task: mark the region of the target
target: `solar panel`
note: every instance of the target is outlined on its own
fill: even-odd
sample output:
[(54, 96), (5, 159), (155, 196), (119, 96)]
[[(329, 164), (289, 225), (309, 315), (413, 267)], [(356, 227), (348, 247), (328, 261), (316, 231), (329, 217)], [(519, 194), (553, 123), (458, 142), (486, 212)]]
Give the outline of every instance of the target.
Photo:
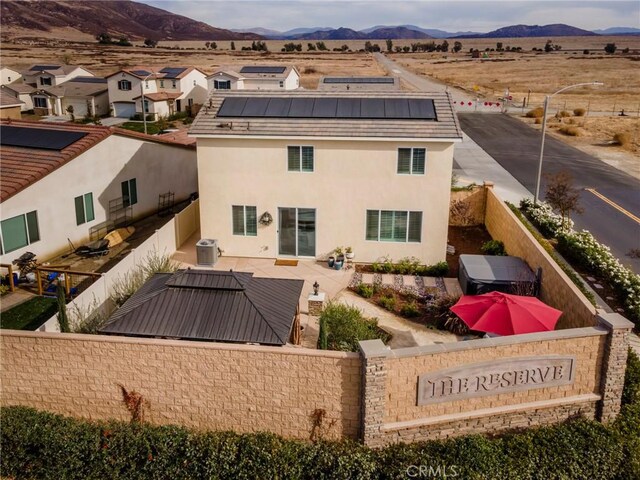
[(357, 84), (394, 84), (395, 79), (391, 77), (326, 77), (323, 79), (323, 83), (332, 84), (350, 84), (348, 83)]
[(399, 98), (370, 98), (348, 97), (268, 97), (229, 97), (224, 99), (217, 115), (218, 117), (277, 118), (348, 118), (371, 119), (408, 119), (437, 120), (433, 99)]
[(28, 70), (30, 71), (39, 71), (52, 70), (56, 70), (60, 68), (62, 66), (58, 65), (35, 65)]
[(136, 71), (131, 71), (132, 74), (139, 76), (147, 76), (151, 74), (153, 72), (149, 72), (145, 70), (134, 70)]
[(70, 82), (98, 84), (102, 84), (102, 83), (106, 84), (107, 82), (106, 78), (96, 77), (81, 76), (77, 77), (72, 78)]
[(286, 69), (286, 67), (276, 66), (245, 66), (241, 68), (240, 73), (269, 74), (279, 74), (283, 73)]
[(85, 137), (89, 133), (45, 129), (20, 127), (14, 126), (0, 125), (0, 145), (7, 146), (41, 149), (52, 150), (61, 150)]
[(168, 67), (161, 69), (160, 73), (166, 74), (163, 77), (168, 79), (177, 78), (180, 74), (186, 70), (187, 70), (187, 68), (179, 67), (173, 68)]

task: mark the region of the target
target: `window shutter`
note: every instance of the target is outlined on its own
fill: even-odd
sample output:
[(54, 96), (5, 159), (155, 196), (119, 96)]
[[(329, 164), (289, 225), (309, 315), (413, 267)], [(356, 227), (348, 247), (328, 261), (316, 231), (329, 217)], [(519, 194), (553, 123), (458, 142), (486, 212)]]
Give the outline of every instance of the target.
[(300, 171), (300, 148), (296, 147), (288, 146), (288, 171)]
[(26, 214), (26, 218), (28, 231), (29, 235), (29, 243), (33, 243), (40, 240), (39, 234), (39, 230), (37, 216), (37, 211), (33, 211)]
[(394, 211), (380, 211), (380, 241), (393, 241), (394, 220), (393, 219), (394, 215)]
[(425, 174), (425, 164), (426, 150), (423, 148), (414, 148), (413, 151), (413, 163), (412, 174)]
[(128, 207), (131, 203), (130, 204), (129, 187), (129, 182), (127, 181), (123, 181), (125, 182), (121, 182), (121, 190), (122, 194), (123, 204), (124, 207)]
[(81, 224), (85, 223), (85, 212), (84, 207), (83, 196), (79, 196), (74, 198), (75, 205), (76, 221), (77, 225), (81, 225)]
[(137, 204), (137, 190), (136, 179), (134, 178), (129, 181), (130, 183), (130, 195), (131, 205)]
[(233, 233), (235, 235), (245, 235), (244, 212), (244, 206), (232, 206), (232, 211)]
[(409, 219), (408, 242), (421, 242), (422, 218), (422, 212), (412, 211), (409, 215)]
[(406, 241), (407, 235), (407, 212), (403, 211), (394, 211), (393, 234), (393, 240), (398, 241)]
[(305, 147), (301, 147), (302, 153), (301, 170), (304, 172), (314, 172), (314, 151), (313, 147)]
[(8, 253), (28, 245), (28, 241), (24, 215), (21, 215), (5, 220), (0, 223), (0, 227), (2, 232), (2, 237), (4, 245), (4, 252)]
[(93, 202), (93, 198), (92, 193), (89, 193), (84, 195), (85, 214), (86, 220), (87, 222), (92, 221), (95, 219), (94, 209)]
[(377, 241), (378, 239), (379, 215), (379, 211), (375, 210), (367, 210), (366, 219), (366, 240), (372, 240)]
[(398, 151), (398, 157), (397, 174), (410, 174), (411, 149), (407, 148), (399, 148)]
[(257, 236), (257, 208), (254, 206), (245, 206), (246, 220), (246, 235), (253, 236)]

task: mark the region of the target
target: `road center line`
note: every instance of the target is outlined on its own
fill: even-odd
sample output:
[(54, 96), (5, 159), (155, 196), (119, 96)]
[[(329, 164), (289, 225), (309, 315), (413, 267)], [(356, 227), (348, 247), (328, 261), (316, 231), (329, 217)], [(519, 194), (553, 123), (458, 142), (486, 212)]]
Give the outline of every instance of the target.
[(596, 196), (606, 203), (610, 205), (639, 224), (640, 224), (640, 218), (636, 216), (616, 203), (606, 197), (594, 189), (590, 188), (586, 188), (585, 190), (588, 191)]

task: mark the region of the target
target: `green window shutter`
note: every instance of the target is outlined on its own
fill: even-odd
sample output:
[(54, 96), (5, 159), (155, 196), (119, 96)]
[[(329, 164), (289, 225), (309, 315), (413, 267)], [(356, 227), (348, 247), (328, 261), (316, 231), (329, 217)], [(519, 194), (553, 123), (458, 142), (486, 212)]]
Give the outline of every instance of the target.
[(125, 182), (121, 182), (121, 188), (123, 203), (123, 207), (127, 207), (132, 204), (130, 203), (129, 188), (129, 182), (127, 181), (123, 181)]
[(8, 253), (28, 245), (29, 245), (25, 220), (25, 215), (20, 215), (0, 222), (0, 228), (2, 232), (2, 237), (4, 245), (4, 252)]
[(394, 221), (394, 211), (380, 211), (380, 234), (379, 239), (382, 241), (393, 241)]
[(371, 240), (378, 241), (378, 232), (380, 212), (377, 210), (367, 210), (366, 215), (366, 240)]
[(301, 156), (301, 170), (304, 172), (314, 172), (314, 148), (312, 147), (306, 146), (301, 148), (302, 153)]
[(288, 171), (300, 171), (300, 147), (294, 146), (288, 146)]
[(413, 211), (409, 213), (408, 242), (421, 242), (422, 220), (422, 212)]
[(398, 157), (397, 174), (409, 174), (411, 173), (410, 169), (411, 165), (411, 148), (399, 148), (398, 151)]
[(425, 174), (425, 166), (426, 150), (423, 148), (413, 148), (412, 171), (413, 174)]
[(257, 208), (254, 206), (246, 206), (245, 209), (246, 235), (251, 236), (257, 236)]
[(134, 178), (129, 181), (130, 185), (129, 187), (130, 191), (130, 195), (131, 205), (137, 204), (137, 190), (136, 179)]
[(393, 241), (405, 242), (407, 237), (407, 212), (403, 211), (394, 211), (393, 234)]
[(244, 226), (245, 228), (244, 221), (244, 206), (232, 206), (232, 211), (233, 233), (235, 235), (244, 235), (245, 233)]
[(83, 196), (79, 196), (74, 198), (75, 205), (76, 221), (77, 225), (81, 225), (81, 224), (85, 223), (85, 212), (84, 205)]
[(93, 221), (95, 218), (92, 193), (89, 193), (84, 195), (85, 216), (87, 222)]
[(35, 210), (26, 214), (26, 218), (29, 237), (29, 243), (33, 243), (40, 240), (37, 213)]

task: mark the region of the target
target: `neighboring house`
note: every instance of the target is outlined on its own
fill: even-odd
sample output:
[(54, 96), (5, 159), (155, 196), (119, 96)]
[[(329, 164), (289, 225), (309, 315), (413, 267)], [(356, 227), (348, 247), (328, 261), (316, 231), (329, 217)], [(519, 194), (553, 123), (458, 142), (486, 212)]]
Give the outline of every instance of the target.
[(73, 108), (73, 114), (77, 119), (86, 116), (101, 116), (109, 114), (109, 103), (107, 82), (106, 78), (78, 76), (57, 86), (40, 89), (36, 89), (31, 95), (34, 111), (38, 115), (70, 115), (69, 107)]
[(23, 83), (30, 85), (37, 88), (41, 88), (54, 87), (79, 76), (94, 76), (91, 72), (82, 67), (72, 65), (56, 64), (51, 64), (47, 65), (41, 64), (31, 66), (28, 70), (22, 71)]
[(21, 119), (21, 107), (23, 102), (11, 95), (3, 89), (0, 92), (0, 119)]
[(202, 105), (207, 100), (207, 84), (206, 75), (199, 69), (192, 67), (133, 67), (128, 69), (124, 69), (106, 77), (108, 81), (109, 98), (113, 116), (127, 118), (143, 113), (142, 94), (145, 98), (145, 112), (156, 117), (187, 111)]
[(400, 91), (400, 82), (398, 77), (366, 77), (362, 76), (344, 77), (333, 77), (325, 76), (320, 78), (317, 89), (325, 91)]
[(0, 85), (6, 85), (21, 79), (21, 73), (13, 69), (6, 67), (0, 67)]
[(237, 72), (232, 69), (222, 69), (215, 72), (207, 78), (209, 91), (214, 90), (294, 90), (299, 88), (300, 84), (300, 75), (296, 68), (292, 66), (270, 65), (268, 66), (244, 66)]
[(35, 91), (35, 87), (24, 83), (20, 80), (19, 80), (8, 85), (4, 85), (0, 86), (0, 89), (7, 92), (11, 95), (15, 97), (22, 102), (21, 107), (22, 112), (33, 110), (33, 104), (31, 94)]
[(445, 260), (454, 144), (461, 141), (462, 135), (449, 95), (445, 93), (326, 93), (302, 91), (277, 93), (244, 91), (212, 94), (209, 106), (201, 110), (189, 132), (197, 138), (199, 188), (202, 238), (217, 239), (225, 255), (255, 257), (297, 257), (324, 258), (338, 246), (351, 246), (358, 261), (373, 262), (386, 255), (396, 259), (413, 256), (428, 264)]
[(304, 281), (291, 279), (257, 278), (251, 273), (230, 272), (188, 269), (175, 272), (154, 274), (110, 319), (99, 333), (140, 337), (163, 338), (272, 345), (283, 345), (292, 340), (293, 329), (299, 329), (299, 300)]
[(157, 212), (159, 195), (170, 191), (174, 193), (176, 202), (189, 198), (197, 189), (196, 150), (192, 148), (122, 129), (66, 123), (51, 123), (16, 121), (1, 121), (0, 126), (0, 199), (2, 203), (0, 229), (0, 262), (9, 263), (27, 251), (35, 253), (41, 261), (69, 249), (69, 241), (78, 246), (89, 240), (91, 230), (105, 230)]

